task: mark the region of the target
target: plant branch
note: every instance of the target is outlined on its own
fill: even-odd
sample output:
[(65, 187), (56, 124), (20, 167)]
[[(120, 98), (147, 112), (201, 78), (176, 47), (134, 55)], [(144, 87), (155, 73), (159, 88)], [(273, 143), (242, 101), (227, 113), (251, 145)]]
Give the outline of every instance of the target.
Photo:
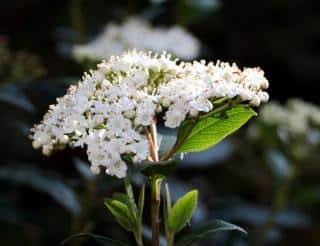
[(155, 161), (157, 156), (156, 152), (156, 148), (151, 134), (148, 128), (146, 127), (144, 127), (144, 131), (147, 138), (149, 142), (150, 146), (150, 152), (152, 160)]
[(164, 161), (168, 160), (177, 152), (189, 135), (194, 127), (196, 125), (197, 121), (193, 121), (192, 124), (188, 125), (188, 127), (186, 131), (185, 130), (185, 134), (178, 139), (177, 140), (175, 144), (165, 153), (164, 154), (160, 159), (160, 161)]
[(153, 122), (150, 128), (151, 128), (151, 134), (153, 142), (154, 148), (154, 153), (155, 159), (153, 160), (158, 161), (159, 161), (158, 152), (158, 145), (157, 132), (157, 128), (156, 124), (157, 122), (155, 117), (154, 116)]

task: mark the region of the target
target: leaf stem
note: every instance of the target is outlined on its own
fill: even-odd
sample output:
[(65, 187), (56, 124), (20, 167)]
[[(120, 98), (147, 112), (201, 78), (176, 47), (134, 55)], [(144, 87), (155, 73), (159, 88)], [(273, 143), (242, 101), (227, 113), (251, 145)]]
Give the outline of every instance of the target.
[(194, 126), (196, 125), (197, 121), (193, 121), (192, 123), (188, 125), (187, 129), (184, 132), (183, 136), (180, 137), (179, 140), (177, 139), (176, 143), (165, 153), (164, 154), (160, 159), (161, 161), (165, 161), (170, 159), (178, 150), (182, 145), (187, 138), (191, 132)]

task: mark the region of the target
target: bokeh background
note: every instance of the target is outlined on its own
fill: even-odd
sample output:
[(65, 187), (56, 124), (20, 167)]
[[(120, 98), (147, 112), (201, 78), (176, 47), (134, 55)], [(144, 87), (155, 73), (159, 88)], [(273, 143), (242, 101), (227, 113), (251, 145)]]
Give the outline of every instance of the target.
[[(56, 97), (63, 95), (69, 85), (75, 83), (89, 66), (74, 59), (71, 53), (74, 44), (86, 43), (98, 34), (109, 21), (122, 23), (129, 16), (138, 16), (157, 26), (182, 25), (201, 42), (201, 52), (197, 58), (235, 62), (240, 66), (261, 66), (270, 82), (270, 99), (284, 102), (293, 96), (319, 104), (320, 60), (320, 13), (318, 1), (282, 0), (256, 1), (252, 0), (237, 1), (223, 0), (149, 0), (142, 1), (64, 0), (2, 0), (0, 4), (0, 110), (1, 114), (0, 155), (0, 235), (1, 245), (57, 245), (65, 238), (73, 233), (88, 232), (109, 236), (130, 242), (131, 238), (116, 224), (103, 205), (103, 199), (116, 191), (122, 190), (122, 182), (104, 175), (94, 177), (90, 174), (85, 154), (78, 150), (66, 150), (48, 157), (43, 157), (39, 151), (33, 150), (28, 136), (30, 127), (39, 121), (50, 103), (54, 103)], [(191, 224), (192, 226), (216, 218), (227, 220), (241, 226), (248, 231), (248, 236), (235, 232), (216, 234), (198, 245), (320, 245), (320, 164), (316, 158), (301, 161), (298, 174), (292, 179), (290, 173), (293, 160), (285, 151), (273, 144), (248, 137), (248, 128), (255, 123), (253, 119), (247, 126), (218, 145), (202, 154), (187, 155), (169, 182), (172, 187), (173, 196), (177, 197), (192, 188), (200, 189), (200, 204)], [(83, 240), (72, 243), (76, 245), (95, 245), (94, 241)], [(280, 205), (273, 199), (281, 190)], [(136, 177), (135, 187), (141, 186), (141, 178)], [(146, 238), (150, 237), (147, 225), (144, 232)]]

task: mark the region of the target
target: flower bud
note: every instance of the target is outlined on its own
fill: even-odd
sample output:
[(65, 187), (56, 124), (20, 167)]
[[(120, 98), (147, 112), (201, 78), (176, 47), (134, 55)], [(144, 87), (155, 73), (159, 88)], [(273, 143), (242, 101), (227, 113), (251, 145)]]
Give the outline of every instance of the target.
[(100, 170), (99, 166), (92, 165), (91, 167), (90, 165), (90, 171), (95, 175), (96, 175), (100, 174)]
[(59, 142), (63, 144), (67, 144), (69, 140), (69, 137), (66, 135), (62, 135), (61, 137), (60, 135)]
[(166, 98), (162, 99), (162, 106), (165, 107), (169, 107), (171, 104), (170, 100)]
[(50, 156), (51, 152), (52, 152), (52, 148), (47, 146), (43, 146), (42, 151), (43, 155), (48, 156)]
[(197, 110), (193, 109), (191, 109), (189, 113), (191, 117), (197, 117), (199, 112)]
[(32, 143), (33, 148), (35, 149), (39, 149), (41, 146), (41, 142), (37, 140), (34, 140)]
[(161, 113), (162, 111), (162, 106), (159, 104), (156, 108), (156, 113)]
[(129, 119), (133, 119), (136, 115), (136, 114), (135, 110), (128, 110), (124, 112), (124, 116)]

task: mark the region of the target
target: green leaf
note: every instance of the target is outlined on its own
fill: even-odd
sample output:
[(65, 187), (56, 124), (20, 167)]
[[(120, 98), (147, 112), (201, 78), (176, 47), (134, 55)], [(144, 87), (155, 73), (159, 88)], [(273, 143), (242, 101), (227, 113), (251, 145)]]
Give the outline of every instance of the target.
[(112, 198), (121, 202), (125, 204), (129, 207), (130, 203), (130, 201), (128, 195), (124, 193), (116, 192), (112, 195)]
[(244, 106), (235, 106), (230, 109), (226, 111), (222, 114), (220, 113), (216, 115), (205, 118), (196, 123), (196, 124), (191, 131), (180, 148), (179, 147), (178, 152), (196, 152), (205, 150), (213, 146), (238, 129), (247, 122), (250, 118), (256, 114), (250, 107)]
[(168, 228), (170, 232), (179, 232), (187, 223), (191, 218), (194, 212), (197, 205), (198, 190), (192, 190), (179, 199), (178, 200), (174, 205), (171, 210), (169, 214), (168, 221)]
[(136, 217), (137, 211), (137, 207), (135, 201), (135, 200), (131, 183), (129, 178), (127, 175), (124, 180), (126, 192), (128, 199), (129, 203), (127, 203), (127, 205), (132, 214)]
[(114, 240), (110, 238), (94, 234), (90, 233), (78, 233), (80, 234), (76, 234), (72, 235), (59, 244), (62, 246), (66, 244), (68, 242), (76, 238), (91, 238), (97, 242), (102, 246), (127, 246), (128, 244), (118, 241)]
[(230, 223), (220, 220), (215, 220), (211, 222), (196, 229), (192, 231), (187, 233), (186, 236), (183, 237), (174, 245), (179, 246), (187, 246), (192, 245), (197, 242), (205, 238), (211, 234), (216, 232), (223, 231), (230, 231), (234, 230), (239, 231), (245, 234), (248, 234), (245, 230), (240, 227)]
[(105, 202), (105, 204), (109, 210), (116, 219), (119, 224), (128, 231), (133, 231), (135, 228), (137, 223), (136, 222), (135, 218), (132, 213), (129, 209), (128, 205), (118, 200), (114, 199), (106, 199)]
[(34, 109), (34, 105), (30, 102), (28, 98), (23, 91), (22, 88), (15, 85), (7, 85), (5, 86), (1, 86), (0, 89), (0, 103), (5, 103), (11, 105), (13, 105), (20, 109), (24, 110), (28, 112), (33, 112), (35, 108)]

